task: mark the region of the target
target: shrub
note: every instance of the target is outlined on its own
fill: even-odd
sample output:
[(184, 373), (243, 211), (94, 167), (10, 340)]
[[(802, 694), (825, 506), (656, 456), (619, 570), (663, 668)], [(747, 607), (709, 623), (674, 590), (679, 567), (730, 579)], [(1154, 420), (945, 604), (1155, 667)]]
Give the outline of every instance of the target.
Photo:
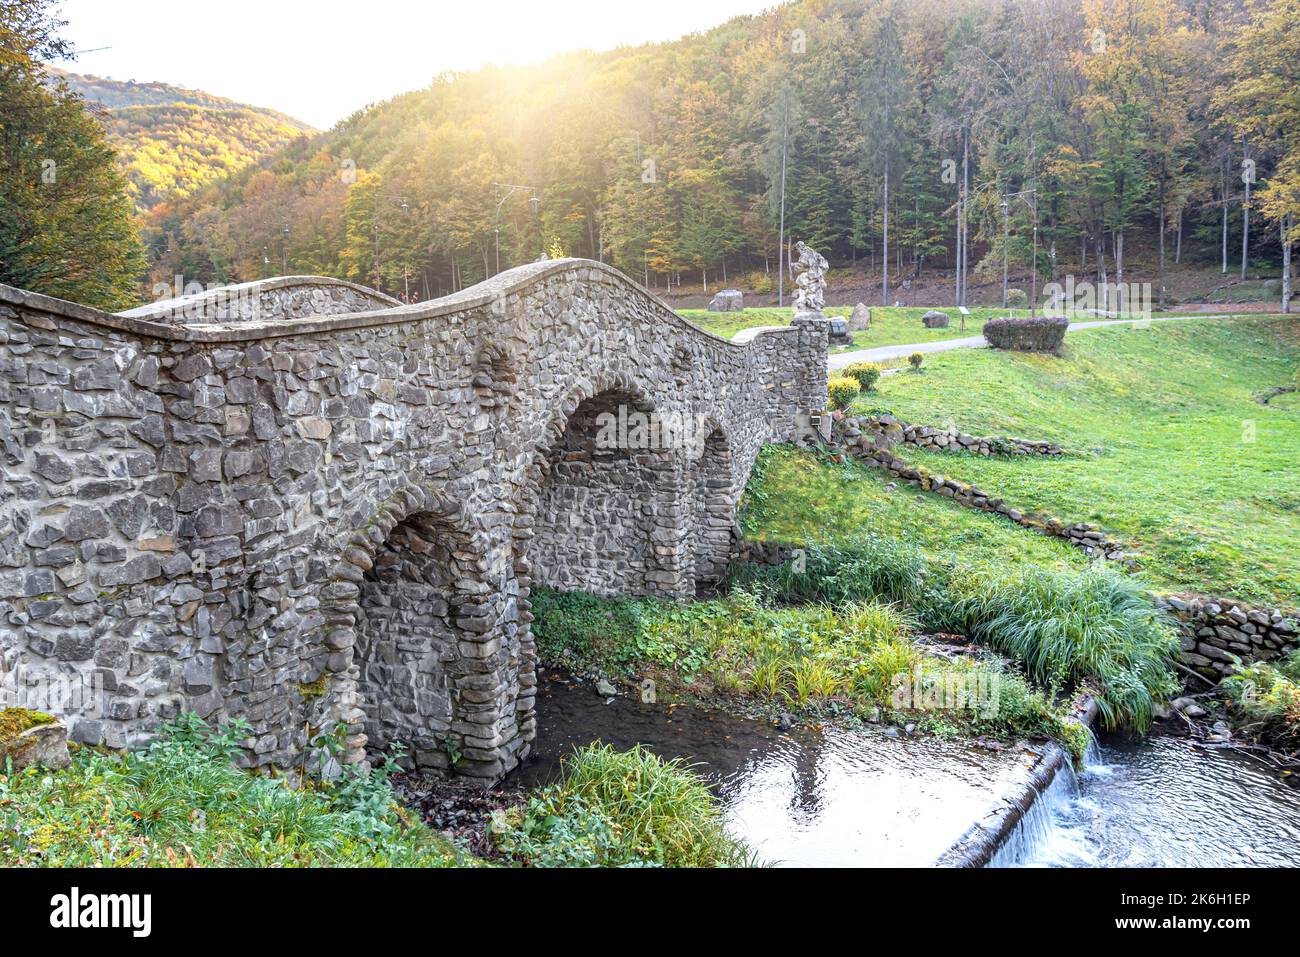
[(639, 745), (625, 752), (598, 743), (578, 750), (565, 761), (565, 780), (534, 795), (522, 809), (508, 814), (505, 825), (493, 835), (500, 849), (520, 862), (541, 867), (594, 866), (730, 867), (755, 865), (756, 859), (748, 847), (725, 832), (720, 807), (703, 780), (679, 760), (665, 761)]
[(1070, 320), (1063, 317), (1038, 317), (1034, 318), (1003, 318), (991, 320), (984, 324), (983, 333), (986, 340), (995, 348), (1007, 350), (1059, 353)]
[(1028, 308), (1029, 302), (1028, 297), (1024, 290), (1016, 288), (1012, 288), (1007, 290), (1007, 303), (1010, 308)]
[(859, 382), (856, 378), (844, 375), (829, 377), (827, 386), (829, 403), (832, 409), (842, 409), (848, 406), (861, 390)]
[(767, 295), (773, 290), (773, 280), (771, 274), (760, 271), (754, 271), (746, 277), (745, 282), (746, 286), (754, 293), (758, 295)]
[(856, 379), (862, 391), (867, 392), (872, 390), (881, 376), (882, 368), (878, 363), (868, 362), (858, 362), (845, 367), (840, 371), (840, 375)]
[(924, 359), (923, 354), (919, 352), (913, 352), (908, 357), (908, 361), (913, 371), (919, 372)]

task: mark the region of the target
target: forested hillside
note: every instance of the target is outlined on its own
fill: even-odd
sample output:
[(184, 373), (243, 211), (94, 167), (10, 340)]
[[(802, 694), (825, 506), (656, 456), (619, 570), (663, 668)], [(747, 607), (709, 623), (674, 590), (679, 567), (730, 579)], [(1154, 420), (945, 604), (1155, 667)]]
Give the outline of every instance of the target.
[(249, 106), (201, 92), (156, 82), (140, 83), (73, 74), (51, 67), (52, 81), (62, 80), (90, 104), (99, 106), (112, 144), (118, 152), (136, 209), (147, 212), (165, 200), (181, 199), (211, 181), (231, 175), (284, 147), (296, 137), (313, 131), (308, 126), (275, 111)]
[(971, 277), (1001, 273), (1004, 242), (1014, 269), (1032, 261), (1035, 219), (1042, 279), (1068, 272), (1123, 282), (1127, 251), (1139, 244), (1164, 262), (1193, 257), (1242, 271), (1244, 230), (1250, 268), (1277, 267), (1284, 228), (1300, 209), (1300, 0), (804, 0), (670, 43), (558, 57), (542, 65), (440, 76), (434, 84), (358, 113), (321, 138), (294, 141), (278, 154), (155, 214), (148, 237), (157, 276), (204, 281), (238, 281), (284, 269), (349, 277), (392, 291), (437, 295), (548, 251), (603, 259), (652, 282), (723, 278), (742, 270), (770, 270), (780, 257), (780, 238), (805, 240), (838, 262), (857, 260), (880, 272), (880, 293), (937, 263)]

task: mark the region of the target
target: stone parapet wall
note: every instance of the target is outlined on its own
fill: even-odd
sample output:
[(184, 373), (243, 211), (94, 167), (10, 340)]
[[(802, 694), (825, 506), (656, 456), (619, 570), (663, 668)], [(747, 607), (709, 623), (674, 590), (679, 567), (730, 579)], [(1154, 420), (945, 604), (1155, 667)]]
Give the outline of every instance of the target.
[(279, 277), (270, 279), (221, 287), (145, 305), (117, 314), (123, 317), (175, 325), (247, 323), (369, 312), (401, 305), (400, 301), (375, 290), (344, 281), (317, 277)]
[[(535, 657), (528, 597), (533, 580), (685, 596), (718, 565), (716, 530), (739, 496), (762, 443), (795, 440), (805, 419), (825, 404), (825, 335), (813, 329), (782, 328), (738, 346), (697, 329), (615, 270), (597, 263), (563, 260), (520, 267), (445, 300), (370, 313), (180, 326), (105, 313), (0, 286), (0, 683), (55, 679), (94, 691), (61, 710), (75, 741), (120, 747), (146, 736), (177, 711), (250, 721), (246, 763), (298, 768), (317, 737), (343, 724), (347, 761), (400, 738), (423, 764), (494, 781), (520, 760), (535, 732)], [(629, 395), (649, 409), (707, 423), (712, 442), (628, 454), (624, 484), (586, 483), (635, 521), (611, 525), (600, 508), (548, 508), (584, 464), (564, 455), (591, 401)]]

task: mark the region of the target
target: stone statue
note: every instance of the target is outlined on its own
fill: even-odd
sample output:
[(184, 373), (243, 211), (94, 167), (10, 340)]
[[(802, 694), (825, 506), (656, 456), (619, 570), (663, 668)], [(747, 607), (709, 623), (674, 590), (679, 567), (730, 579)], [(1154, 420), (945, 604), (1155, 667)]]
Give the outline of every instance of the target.
[(793, 305), (795, 318), (822, 318), (825, 304), (826, 274), (829, 267), (826, 259), (800, 240), (795, 246), (800, 256), (793, 267), (797, 289)]

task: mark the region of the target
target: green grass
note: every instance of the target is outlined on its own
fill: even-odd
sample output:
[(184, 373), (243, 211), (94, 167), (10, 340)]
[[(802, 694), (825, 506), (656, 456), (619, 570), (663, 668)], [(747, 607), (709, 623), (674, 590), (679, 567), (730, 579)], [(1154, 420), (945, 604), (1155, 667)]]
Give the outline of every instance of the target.
[[(1060, 715), (1045, 696), (1031, 690), (1022, 676), (991, 660), (969, 659), (953, 662), (925, 655), (915, 643), (903, 609), (865, 594), (829, 603), (837, 596), (825, 595), (799, 605), (773, 601), (780, 590), (768, 582), (735, 589), (721, 599), (684, 604), (643, 599), (603, 599), (581, 593), (535, 592), (534, 631), (542, 657), (581, 670), (597, 669), (624, 675), (652, 672), (667, 693), (692, 692), (694, 696), (744, 699), (777, 708), (820, 714), (904, 714), (926, 727), (937, 719), (914, 700), (896, 695), (903, 679), (935, 687), (976, 690), (941, 714), (946, 727), (1010, 737), (1026, 735), (1065, 736)], [(979, 690), (997, 689), (994, 695), (978, 695)]]
[[(1300, 467), (1300, 414), (1286, 401), (1264, 407), (1253, 398), (1263, 389), (1292, 382), (1300, 355), (1300, 321), (1282, 318), (1208, 319), (1093, 330), (1067, 336), (1064, 358), (969, 349), (929, 356), (923, 374), (889, 376), (854, 406), (863, 410), (888, 409), (906, 421), (955, 425), (972, 434), (1009, 434), (1047, 440), (1092, 454), (1058, 459), (982, 457), (897, 449), (909, 461), (976, 484), (1018, 508), (1041, 511), (1067, 521), (1094, 521), (1132, 545), (1153, 582), (1165, 590), (1207, 593), (1290, 607), (1300, 606)], [(800, 510), (805, 523), (815, 514), (841, 525), (840, 513), (857, 509), (828, 498), (825, 502), (805, 502)], [(771, 516), (772, 531), (789, 532), (792, 518)], [(888, 509), (885, 524), (900, 524)], [(967, 520), (950, 524), (972, 529)]]
[(664, 867), (721, 867), (752, 866), (758, 862), (748, 847), (725, 832), (720, 806), (702, 779), (680, 760), (666, 761), (639, 746), (623, 753), (600, 743), (581, 748), (564, 761), (565, 779), (561, 784), (545, 788), (530, 798), (523, 808), (510, 811), (492, 834), (498, 848), (514, 860), (535, 867), (651, 866)]
[(229, 761), (247, 727), (210, 730), (190, 715), (144, 750), (119, 753), (80, 749), (69, 768), (55, 772), (34, 768), (16, 774), (0, 773), (0, 866), (119, 867), (289, 867), (344, 866), (442, 867), (476, 862), (397, 807), (384, 772), (348, 772), (333, 786), (311, 790), (295, 789), (284, 780), (261, 777), (236, 769)]
[[(1062, 540), (1026, 530), (997, 515), (965, 508), (948, 499), (902, 485), (888, 492), (882, 472), (851, 459), (838, 465), (807, 452), (784, 446), (764, 448), (743, 499), (740, 519), (747, 538), (804, 544), (846, 542), (864, 534), (911, 543), (927, 557), (961, 566), (996, 561), (1052, 567), (1084, 567), (1087, 558)], [(947, 463), (943, 474), (958, 474), (954, 463)]]

